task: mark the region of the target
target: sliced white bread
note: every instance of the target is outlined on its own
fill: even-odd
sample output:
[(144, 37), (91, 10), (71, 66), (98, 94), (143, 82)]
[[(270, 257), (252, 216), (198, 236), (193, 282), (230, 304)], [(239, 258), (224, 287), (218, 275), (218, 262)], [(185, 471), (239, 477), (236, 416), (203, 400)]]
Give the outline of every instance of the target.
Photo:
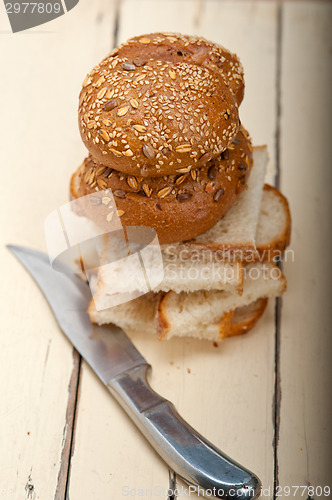
[(291, 227), (291, 218), (289, 206), (287, 199), (282, 195), (278, 189), (265, 183), (264, 187), (260, 211), (256, 233), (256, 246), (261, 260), (271, 260), (276, 257), (280, 257), (290, 243)]
[(244, 278), (243, 291), (242, 295), (220, 291), (200, 291), (192, 293), (181, 293), (169, 292), (159, 299), (157, 317), (157, 327), (159, 338), (170, 338), (174, 336), (184, 336), (186, 331), (194, 331), (197, 324), (206, 325), (217, 323), (222, 317), (226, 313), (240, 307), (246, 306), (260, 298), (266, 298), (280, 296), (286, 289), (286, 280), (282, 273), (273, 263), (267, 262), (255, 262), (244, 267)]
[(240, 334), (249, 330), (257, 321), (264, 311), (267, 302), (262, 299), (279, 296), (286, 290), (286, 279), (274, 264), (267, 262), (247, 265), (244, 270), (245, 278), (243, 296), (217, 291), (186, 293), (177, 294), (173, 292), (162, 294), (149, 293), (129, 302), (97, 312), (93, 299), (91, 302), (88, 311), (91, 321), (100, 324), (113, 323), (127, 331), (144, 331), (151, 333), (158, 334), (159, 339), (169, 339), (175, 336), (200, 338), (210, 340), (221, 340), (227, 336)]
[[(166, 292), (172, 290), (178, 292), (191, 292), (199, 290), (226, 290), (230, 292), (242, 292), (243, 279), (242, 264), (238, 262), (217, 261), (213, 262), (203, 262), (199, 259), (181, 259), (171, 254), (161, 255), (158, 247), (145, 248), (139, 254), (135, 253), (125, 258), (114, 261), (114, 255), (113, 251), (114, 243), (114, 238), (106, 238), (104, 248), (102, 252), (98, 277), (97, 289), (99, 298), (103, 295), (110, 297), (117, 294), (137, 292), (145, 293), (149, 291), (157, 292), (161, 291)], [(112, 248), (112, 258), (109, 257)]]
[[(158, 298), (157, 294), (150, 293), (129, 302), (104, 311), (96, 311), (93, 300), (89, 307), (89, 311), (91, 321), (100, 325), (112, 323), (118, 326), (128, 333), (142, 332), (148, 335), (156, 335), (157, 331), (155, 318), (156, 314)], [(217, 322), (206, 325), (198, 323), (193, 330), (184, 330), (183, 336), (214, 341), (220, 341), (230, 336), (234, 336), (246, 333), (253, 328), (264, 312), (269, 299), (259, 299), (250, 304), (225, 313)], [(159, 337), (160, 340), (170, 338), (167, 335), (163, 337)]]
[(165, 254), (169, 253), (176, 254), (195, 252), (203, 248), (211, 250), (230, 259), (234, 258), (234, 255), (240, 255), (242, 261), (246, 259), (241, 257), (243, 256), (256, 254), (255, 238), (261, 203), (266, 168), (268, 161), (268, 155), (266, 146), (253, 147), (253, 166), (249, 177), (247, 190), (243, 191), (235, 203), (227, 213), (213, 228), (191, 240), (170, 245), (163, 245), (162, 250)]
[[(162, 246), (164, 277), (156, 283), (147, 283), (147, 273), (142, 268), (142, 260), (133, 255), (131, 259), (119, 260), (109, 265), (109, 254), (114, 252), (114, 239), (111, 235), (105, 239), (105, 246), (102, 253), (101, 266), (98, 275), (98, 297), (106, 296), (111, 297), (117, 294), (137, 292), (145, 293), (149, 290), (156, 292), (162, 291), (189, 292), (200, 290), (224, 290), (228, 292), (242, 291), (242, 267), (240, 263), (223, 261), (224, 255), (220, 254), (214, 263), (210, 261), (215, 257), (206, 254), (217, 249), (224, 251), (231, 249), (242, 250), (257, 255), (254, 241), (258, 220), (264, 179), (267, 161), (267, 152), (266, 147), (255, 147), (253, 153), (254, 161), (247, 188), (223, 219), (216, 224), (211, 230), (189, 242)], [(154, 275), (158, 272), (151, 265), (151, 258), (149, 260), (150, 275)], [(194, 253), (199, 253), (199, 258), (190, 258)]]
[[(194, 260), (194, 254), (182, 252), (182, 262), (177, 261), (177, 256), (171, 253), (163, 256), (165, 272), (163, 281), (152, 288), (153, 291), (193, 291), (201, 289), (222, 289), (229, 292), (237, 290), (241, 293), (242, 289), (242, 268), (239, 263), (207, 263), (209, 258), (201, 259), (200, 255), (205, 252), (202, 247)], [(280, 256), (290, 242), (291, 221), (290, 212), (287, 200), (277, 189), (266, 184), (263, 191), (262, 200), (256, 234), (258, 256), (254, 256), (254, 260), (271, 260), (275, 257)], [(98, 287), (98, 296), (101, 300), (102, 295), (126, 292), (130, 293), (139, 290), (143, 293), (151, 289), (147, 284), (143, 271), (138, 272), (137, 260), (123, 266), (121, 261), (114, 267), (104, 267), (100, 269)], [(132, 276), (129, 284), (128, 276)]]
[(92, 322), (100, 325), (105, 324), (112, 323), (127, 331), (133, 330), (156, 334), (156, 325), (155, 320), (158, 301), (158, 294), (150, 292), (135, 299), (108, 309), (97, 311), (93, 299), (91, 302), (88, 309), (88, 313)]

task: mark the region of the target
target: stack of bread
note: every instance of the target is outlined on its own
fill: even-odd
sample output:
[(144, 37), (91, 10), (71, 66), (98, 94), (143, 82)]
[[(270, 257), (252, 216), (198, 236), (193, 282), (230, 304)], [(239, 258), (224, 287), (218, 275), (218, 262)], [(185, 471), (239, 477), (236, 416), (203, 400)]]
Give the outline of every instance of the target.
[[(89, 307), (90, 320), (100, 324), (113, 323), (127, 330), (141, 330), (157, 334), (160, 340), (177, 336), (188, 336), (215, 341), (246, 332), (252, 328), (263, 313), (269, 297), (280, 296), (286, 290), (286, 280), (274, 261), (285, 250), (290, 238), (290, 215), (287, 201), (277, 189), (263, 183), (268, 159), (265, 146), (253, 147), (248, 133), (240, 122), (238, 109), (244, 94), (243, 69), (236, 55), (224, 48), (201, 38), (171, 33), (154, 33), (130, 39), (116, 49), (86, 76), (79, 98), (79, 126), (83, 141), (90, 153), (71, 179), (71, 195), (74, 199), (93, 194), (89, 217), (107, 233), (116, 216), (124, 228), (141, 226), (155, 228), (161, 248), (164, 272), (163, 279), (146, 293), (135, 268), (100, 266), (96, 286), (98, 300), (119, 294), (137, 292), (137, 298), (112, 307), (96, 309), (94, 298)], [(101, 262), (106, 261), (112, 238), (112, 232), (104, 240)]]

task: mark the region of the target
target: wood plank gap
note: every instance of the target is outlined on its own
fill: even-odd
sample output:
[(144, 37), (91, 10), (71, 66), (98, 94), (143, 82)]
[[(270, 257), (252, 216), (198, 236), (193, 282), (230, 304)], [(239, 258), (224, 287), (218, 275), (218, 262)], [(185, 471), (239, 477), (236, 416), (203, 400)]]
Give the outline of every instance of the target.
[(281, 150), (280, 152), (281, 138), (281, 115), (282, 111), (281, 98), (281, 82), (282, 60), (281, 62), (282, 54), (282, 42), (283, 20), (283, 10), (282, 1), (279, 0), (278, 4), (277, 19), (277, 40), (276, 67), (276, 120), (275, 143), (275, 158), (276, 168), (275, 181), (275, 185), (279, 190), (281, 177), (280, 164)]
[[(281, 385), (280, 362), (280, 348), (281, 326), (282, 298), (280, 297), (275, 300), (275, 377), (273, 403), (273, 423), (274, 427), (273, 448), (274, 460), (273, 499), (276, 500), (277, 496), (277, 488), (279, 484), (278, 455), (278, 448), (280, 424)], [(275, 175), (275, 186), (279, 189), (280, 185), (281, 173), (280, 159), (281, 155), (280, 147), (281, 141), (281, 111), (282, 113), (281, 95), (282, 41), (283, 19), (283, 11), (282, 2), (279, 0), (277, 15), (277, 42), (276, 46), (277, 50), (276, 57), (276, 114), (275, 153), (276, 174)], [(282, 263), (279, 263), (278, 267), (282, 272)]]
[(75, 439), (77, 423), (78, 408), (79, 402), (79, 398), (81, 383), (81, 376), (82, 358), (80, 354), (75, 350), (78, 357), (78, 373), (76, 390), (75, 395), (75, 401), (73, 417), (73, 421), (71, 438), (69, 454), (68, 459), (68, 467), (66, 485), (64, 497), (63, 496), (64, 500), (69, 500), (69, 493), (70, 481), (72, 462), (72, 458), (74, 453), (75, 447)]
[(75, 428), (76, 415), (78, 396), (78, 392), (80, 376), (81, 361), (81, 357), (77, 351), (73, 347), (73, 367), (68, 388), (68, 407), (67, 405), (65, 424), (63, 434), (63, 443), (61, 457), (61, 463), (57, 481), (57, 485), (55, 495), (55, 500), (64, 500), (67, 496), (70, 466), (70, 461), (73, 451), (73, 439)]
[(169, 468), (169, 488), (168, 492), (169, 492), (167, 500), (177, 500), (178, 497), (176, 492), (177, 488), (177, 486), (176, 473), (171, 471)]
[(278, 448), (280, 424), (280, 415), (281, 393), (280, 357), (280, 347), (281, 325), (282, 299), (281, 297), (276, 299), (275, 308), (275, 328), (276, 326), (275, 335), (275, 378), (273, 402), (273, 413), (274, 435), (273, 442), (274, 464), (273, 498), (275, 500), (277, 499), (277, 488), (279, 484), (278, 452)]
[(113, 33), (112, 42), (112, 49), (116, 47), (118, 45), (119, 31), (120, 20), (121, 4), (121, 0), (115, 0), (115, 16)]

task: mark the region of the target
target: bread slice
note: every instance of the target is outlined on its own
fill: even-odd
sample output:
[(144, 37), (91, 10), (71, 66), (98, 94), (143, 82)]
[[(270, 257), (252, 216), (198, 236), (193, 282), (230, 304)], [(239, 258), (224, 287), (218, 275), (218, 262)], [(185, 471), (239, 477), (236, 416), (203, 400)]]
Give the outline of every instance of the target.
[[(161, 283), (149, 288), (142, 272), (138, 272), (137, 266), (129, 263), (125, 267), (120, 260), (119, 265), (111, 268), (101, 268), (99, 274), (98, 295), (100, 299), (102, 295), (128, 292), (132, 293), (138, 290), (142, 293), (152, 290), (156, 292), (161, 290), (166, 292), (172, 290), (176, 292), (217, 289), (231, 292), (236, 290), (241, 293), (243, 286), (242, 266), (238, 263), (232, 263), (208, 262), (208, 258), (201, 259), (201, 254), (206, 255), (202, 246), (194, 260), (194, 253), (187, 254), (183, 251), (181, 255), (183, 262), (177, 262), (177, 256), (172, 253), (163, 256), (163, 262), (165, 273), (164, 278)], [(290, 242), (291, 222), (290, 212), (287, 200), (277, 189), (269, 185), (265, 185), (263, 190), (262, 201), (256, 233), (256, 240), (258, 253), (252, 260), (269, 261), (281, 255)], [(131, 282), (128, 281), (128, 276), (131, 276)]]
[[(260, 298), (246, 306), (239, 307), (233, 311), (232, 317), (231, 328), (225, 332), (225, 336), (237, 336), (246, 333), (254, 327), (263, 314), (267, 306), (268, 302), (268, 298)], [(228, 313), (224, 313), (227, 315)]]
[[(137, 258), (126, 259), (126, 264), (122, 259), (109, 265), (109, 253), (113, 252), (112, 237), (104, 239), (106, 243), (102, 254), (101, 265), (98, 276), (98, 298), (105, 296), (112, 297), (119, 293), (124, 294), (137, 292), (144, 293), (150, 290), (154, 292), (162, 291), (191, 292), (202, 290), (224, 290), (228, 292), (242, 292), (243, 279), (242, 274), (242, 264), (234, 259), (226, 261), (224, 253), (230, 251), (233, 258), (235, 250), (239, 250), (243, 253), (257, 256), (255, 245), (255, 236), (258, 220), (267, 160), (267, 150), (265, 146), (253, 148), (253, 167), (248, 182), (248, 189), (242, 193), (237, 201), (225, 216), (209, 231), (188, 242), (161, 246), (162, 251), (164, 278), (156, 283), (147, 283), (147, 274), (154, 275), (158, 272), (151, 264), (151, 258), (146, 264), (149, 268), (149, 272), (144, 272), (141, 259)], [(220, 249), (222, 253), (215, 258), (215, 251)]]
[(261, 263), (251, 264), (245, 267), (244, 291), (242, 296), (216, 291), (177, 294), (173, 292), (162, 294), (149, 293), (129, 302), (107, 309), (97, 311), (93, 299), (91, 302), (88, 311), (92, 322), (100, 324), (113, 323), (129, 332), (138, 331), (143, 331), (149, 334), (158, 334), (159, 339), (169, 339), (175, 336), (190, 337), (211, 340), (222, 340), (228, 336), (238, 335), (250, 330), (256, 323), (263, 313), (267, 303), (267, 298), (281, 295), (286, 289), (286, 280), (280, 271), (272, 263)]
[(101, 325), (105, 324), (112, 323), (120, 327), (126, 331), (134, 330), (139, 331), (143, 331), (149, 334), (155, 334), (156, 330), (155, 319), (158, 301), (158, 294), (150, 292), (135, 299), (108, 309), (97, 311), (94, 300), (91, 300), (88, 310), (91, 322)]
[(177, 294), (174, 292), (169, 292), (159, 299), (157, 315), (157, 330), (160, 338), (170, 338), (174, 336), (184, 336), (187, 331), (194, 331), (197, 324), (206, 325), (216, 323), (227, 313), (239, 307), (246, 306), (259, 298), (275, 297), (281, 295), (286, 289), (286, 280), (282, 273), (273, 263), (267, 262), (262, 263), (258, 262), (244, 266), (244, 282), (242, 295), (232, 293), (230, 294), (223, 291), (200, 291), (188, 294), (184, 293)]
[[(120, 327), (128, 333), (143, 332), (148, 335), (156, 335), (156, 325), (155, 320), (158, 298), (157, 294), (150, 293), (129, 302), (104, 311), (96, 311), (92, 300), (88, 311), (92, 322), (102, 325), (112, 323)], [(264, 312), (268, 301), (266, 298), (261, 298), (248, 305), (241, 307), (224, 314), (217, 322), (206, 325), (198, 323), (193, 331), (185, 330), (184, 332), (185, 336), (207, 340), (220, 341), (230, 336), (234, 336), (246, 333), (253, 328)]]
[(280, 257), (290, 243), (291, 227), (291, 218), (289, 206), (287, 199), (282, 195), (278, 189), (265, 183), (264, 187), (261, 206), (256, 233), (256, 246), (261, 260), (271, 260), (277, 257)]
[(213, 228), (191, 240), (170, 245), (162, 245), (162, 251), (166, 254), (171, 253), (175, 255), (195, 253), (199, 250), (208, 249), (232, 260), (239, 256), (241, 260), (247, 260), (247, 255), (251, 256), (256, 255), (256, 250), (255, 239), (261, 202), (266, 168), (268, 161), (268, 155), (266, 146), (253, 147), (253, 166), (248, 181), (248, 186), (228, 212)]
[(205, 263), (198, 259), (181, 259), (170, 254), (160, 254), (159, 247), (153, 246), (151, 248), (145, 247), (139, 253), (135, 252), (125, 258), (114, 260), (114, 237), (104, 238), (104, 247), (101, 255), (100, 266), (98, 273), (97, 293), (100, 300), (103, 295), (110, 298), (117, 294), (132, 293), (136, 292), (143, 293), (150, 291), (157, 292), (161, 291), (166, 292), (172, 290), (176, 292), (191, 292), (199, 290), (225, 290), (229, 292), (242, 292), (243, 279), (242, 264), (238, 262), (217, 261)]

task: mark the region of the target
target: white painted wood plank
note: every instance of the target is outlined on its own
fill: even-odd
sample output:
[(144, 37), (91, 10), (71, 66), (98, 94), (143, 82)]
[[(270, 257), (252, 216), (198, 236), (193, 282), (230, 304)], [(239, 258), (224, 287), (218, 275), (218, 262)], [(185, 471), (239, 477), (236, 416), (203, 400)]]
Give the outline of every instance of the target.
[[(266, 486), (273, 486), (273, 439), (272, 408), (274, 385), (274, 323), (273, 304), (271, 303), (265, 316), (252, 333), (245, 337), (228, 340), (217, 348), (210, 343), (179, 339), (161, 343), (139, 331), (132, 339), (153, 367), (151, 383), (156, 390), (173, 401), (182, 415), (195, 427), (219, 447), (258, 474)], [(205, 6), (200, 18), (198, 3), (187, 0), (177, 1), (123, 1), (120, 14), (119, 37), (121, 41), (136, 34), (158, 30), (168, 30), (202, 34), (208, 38), (223, 42), (221, 22), (225, 24), (225, 45), (238, 52), (244, 61), (248, 88), (254, 90), (258, 73), (260, 79), (264, 67), (266, 91), (261, 81), (260, 95), (248, 90), (245, 99), (255, 101), (243, 109), (243, 121), (259, 142), (268, 142), (272, 148), (275, 123), (275, 101), (276, 9), (274, 4), (242, 2), (204, 2)], [(120, 498), (130, 491), (138, 497), (140, 490), (152, 489), (151, 498), (158, 498), (158, 490), (168, 488), (168, 469), (141, 436), (89, 369), (83, 365), (70, 488), (71, 498), (91, 498), (103, 500), (107, 498)], [(236, 19), (239, 27), (255, 26), (253, 37), (247, 28), (233, 35), (230, 27)], [(264, 119), (266, 136), (262, 123)], [(192, 499), (200, 497), (191, 494)]]
[[(1, 239), (0, 250), (2, 267), (1, 280), (1, 331), (0, 344), (1, 352), (0, 375), (1, 384), (0, 435), (1, 448), (0, 465), (0, 497), (4, 500), (18, 500), (24, 498), (54, 499), (66, 431), (66, 413), (68, 401), (68, 387), (73, 367), (72, 348), (59, 329), (45, 300), (32, 280), (16, 260), (3, 246), (10, 242), (44, 249), (43, 225), (45, 216), (55, 208), (68, 200), (68, 184), (70, 175), (85, 154), (79, 136), (77, 124), (77, 98), (82, 78), (87, 68), (108, 50), (114, 17), (112, 4), (84, 0), (68, 14), (46, 25), (24, 33), (0, 33), (1, 90), (0, 94), (2, 147), (1, 152)], [(25, 489), (30, 474), (34, 489), (29, 491)], [(9, 27), (4, 16), (1, 27), (5, 32)]]
[[(332, 456), (331, 447), (332, 435), (330, 422), (332, 407), (330, 386), (331, 378), (331, 323), (332, 317), (330, 301), (331, 273), (330, 269), (331, 245), (331, 159), (332, 155), (331, 134), (331, 98), (332, 78), (331, 55), (332, 46), (331, 23), (332, 3), (319, 2), (283, 4), (282, 64), (281, 187), (290, 200), (293, 219), (292, 247), (295, 253), (294, 262), (287, 262), (285, 269), (288, 278), (289, 290), (284, 299), (281, 335), (281, 394), (280, 437), (278, 451), (280, 485), (331, 485)], [(300, 491), (295, 498), (302, 498)]]

